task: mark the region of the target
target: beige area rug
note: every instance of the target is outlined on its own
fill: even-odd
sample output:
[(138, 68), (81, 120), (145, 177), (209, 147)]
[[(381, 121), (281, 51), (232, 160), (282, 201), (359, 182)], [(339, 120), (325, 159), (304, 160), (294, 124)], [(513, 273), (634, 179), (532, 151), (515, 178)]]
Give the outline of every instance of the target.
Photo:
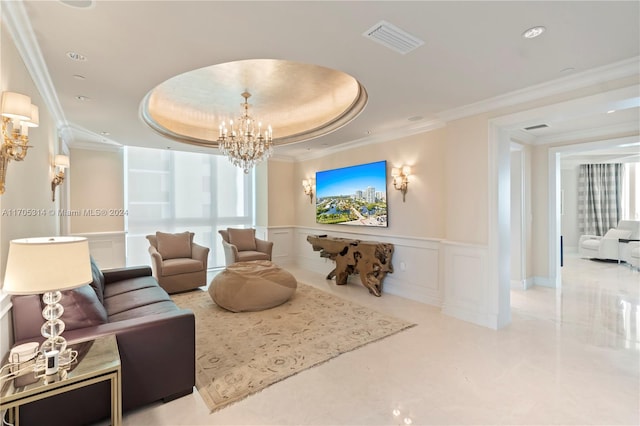
[(298, 288), (293, 298), (281, 306), (258, 312), (232, 313), (217, 306), (206, 291), (196, 291), (171, 296), (180, 307), (190, 309), (196, 314), (196, 387), (210, 409), (214, 411), (259, 391), (274, 383), (347, 352), (415, 325), (361, 306), (305, 284), (298, 283)]

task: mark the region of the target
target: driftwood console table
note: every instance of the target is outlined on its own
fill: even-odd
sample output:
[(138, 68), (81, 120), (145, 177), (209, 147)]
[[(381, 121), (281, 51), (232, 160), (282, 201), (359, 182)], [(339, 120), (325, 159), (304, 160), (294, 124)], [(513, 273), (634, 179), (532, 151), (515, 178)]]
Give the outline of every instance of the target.
[(308, 235), (307, 240), (312, 246), (314, 251), (320, 251), (320, 257), (328, 258), (336, 262), (336, 267), (327, 275), (327, 279), (336, 278), (336, 284), (341, 285), (347, 284), (348, 276), (355, 273), (359, 274), (362, 284), (375, 296), (381, 296), (382, 282), (387, 273), (393, 273), (393, 267), (391, 262), (394, 249), (393, 244), (317, 235)]

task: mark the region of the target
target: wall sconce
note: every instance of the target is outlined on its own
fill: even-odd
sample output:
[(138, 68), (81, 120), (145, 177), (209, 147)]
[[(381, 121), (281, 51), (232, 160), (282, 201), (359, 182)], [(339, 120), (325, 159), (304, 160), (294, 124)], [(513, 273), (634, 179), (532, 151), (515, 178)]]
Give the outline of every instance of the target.
[(54, 172), (56, 167), (60, 169), (55, 175), (51, 183), (52, 197), (52, 201), (55, 201), (55, 191), (56, 187), (62, 184), (64, 180), (65, 176), (64, 171), (65, 168), (69, 167), (69, 160), (68, 156), (64, 155), (56, 155), (54, 162)]
[(411, 170), (409, 166), (404, 166), (401, 168), (392, 168), (392, 172), (393, 182), (394, 188), (401, 191), (403, 198), (403, 202), (405, 202), (405, 196), (408, 189), (409, 177)]
[(0, 194), (5, 193), (5, 183), (8, 164), (10, 160), (21, 161), (26, 157), (28, 148), (28, 127), (38, 127), (39, 123), (39, 116), (38, 107), (32, 104), (30, 97), (18, 93), (10, 92), (3, 92), (0, 109), (0, 113), (2, 117), (2, 144), (0, 148)]
[(314, 180), (312, 179), (305, 179), (302, 181), (302, 185), (304, 189), (304, 194), (309, 196), (311, 204), (313, 200), (313, 192)]

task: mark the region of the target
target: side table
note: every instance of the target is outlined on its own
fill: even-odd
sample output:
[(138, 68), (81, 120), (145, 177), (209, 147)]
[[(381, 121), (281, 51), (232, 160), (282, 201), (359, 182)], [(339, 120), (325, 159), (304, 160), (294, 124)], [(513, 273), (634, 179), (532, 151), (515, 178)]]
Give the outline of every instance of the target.
[(5, 379), (0, 382), (0, 410), (9, 410), (9, 421), (18, 426), (20, 422), (19, 409), (21, 405), (40, 400), (69, 391), (85, 387), (103, 381), (110, 381), (111, 389), (111, 423), (115, 426), (120, 426), (122, 419), (121, 384), (121, 363), (116, 338), (113, 334), (89, 341), (70, 344), (70, 348), (78, 351), (78, 357), (69, 367), (60, 369), (59, 373), (49, 376), (37, 375), (33, 370), (18, 376)]

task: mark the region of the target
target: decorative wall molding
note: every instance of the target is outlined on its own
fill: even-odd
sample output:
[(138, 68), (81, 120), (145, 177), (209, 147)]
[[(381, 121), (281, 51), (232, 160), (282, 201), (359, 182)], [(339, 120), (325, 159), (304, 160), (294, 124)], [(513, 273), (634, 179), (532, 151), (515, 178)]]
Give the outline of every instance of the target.
[(494, 329), (499, 328), (498, 314), (491, 309), (488, 260), (489, 250), (487, 246), (480, 246), (447, 241), (442, 243), (444, 263), (444, 299), (442, 309), (443, 313), (463, 320)]
[[(274, 241), (274, 261), (287, 263), (325, 276), (334, 269), (334, 262), (319, 255), (306, 240), (308, 235), (327, 234), (331, 236), (382, 242), (394, 244), (393, 266), (394, 273), (386, 275), (383, 286), (383, 298), (385, 293), (397, 295), (429, 305), (441, 307), (443, 313), (475, 324), (494, 329), (501, 327), (500, 317), (491, 299), (488, 261), (489, 251), (487, 246), (470, 244), (437, 239), (396, 236), (374, 235), (349, 229), (342, 232), (316, 227), (292, 226), (268, 227), (269, 240)], [(350, 278), (350, 285), (361, 285), (358, 276)]]
[(74, 233), (73, 235), (87, 238), (91, 255), (102, 270), (103, 269), (126, 267), (126, 233), (123, 231), (115, 231), (113, 232), (79, 233)]

